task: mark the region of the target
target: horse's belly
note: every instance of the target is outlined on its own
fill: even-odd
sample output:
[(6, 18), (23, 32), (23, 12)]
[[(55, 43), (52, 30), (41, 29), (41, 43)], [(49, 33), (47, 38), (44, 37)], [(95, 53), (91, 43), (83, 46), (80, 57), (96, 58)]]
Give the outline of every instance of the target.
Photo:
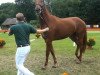
[(69, 36), (61, 37), (56, 36), (54, 39), (54, 40), (58, 40), (67, 38)]
[(71, 28), (64, 28), (61, 30), (56, 31), (55, 36), (55, 40), (63, 39), (68, 37), (72, 35), (75, 31), (75, 29), (73, 28), (69, 29)]
[(63, 32), (61, 35), (61, 33), (57, 34), (59, 33), (55, 34), (55, 40), (63, 39), (68, 37), (72, 34), (71, 33), (67, 33)]

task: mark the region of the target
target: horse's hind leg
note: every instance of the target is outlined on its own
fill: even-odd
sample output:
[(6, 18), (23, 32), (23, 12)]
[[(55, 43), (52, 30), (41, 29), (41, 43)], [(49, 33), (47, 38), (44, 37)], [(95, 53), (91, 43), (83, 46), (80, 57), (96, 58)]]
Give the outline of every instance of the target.
[(84, 50), (83, 40), (84, 41), (83, 39), (84, 35), (80, 35), (78, 39), (78, 42), (80, 50), (80, 55), (78, 56), (79, 62), (79, 64), (82, 60), (82, 54)]
[(76, 57), (79, 59), (78, 53), (79, 47), (78, 39), (76, 35), (74, 35), (69, 38), (76, 43), (77, 47), (75, 53)]
[(79, 60), (81, 63), (82, 59), (82, 55), (84, 47), (83, 44), (83, 39), (80, 39), (80, 51)]
[(79, 48), (78, 44), (75, 52), (76, 57), (79, 59), (78, 52)]
[(86, 48), (87, 38), (87, 36), (86, 29), (80, 33), (79, 36), (79, 44), (80, 50), (79, 61), (82, 61), (82, 53), (84, 53)]
[(57, 66), (57, 62), (54, 51), (52, 44), (51, 47), (52, 45), (50, 52), (51, 50), (51, 53), (53, 57), (54, 62), (54, 66), (51, 67), (56, 68)]
[(53, 57), (54, 62), (54, 66), (51, 67), (55, 68), (57, 67), (57, 62), (54, 51), (52, 43), (53, 42), (49, 43), (49, 48), (51, 53)]
[[(83, 43), (83, 39), (81, 37), (74, 35), (70, 37), (72, 41), (74, 41), (76, 43), (77, 47), (75, 53), (76, 56), (78, 60), (76, 61), (78, 64), (81, 63), (82, 59), (82, 55)], [(80, 49), (80, 54), (79, 52)]]

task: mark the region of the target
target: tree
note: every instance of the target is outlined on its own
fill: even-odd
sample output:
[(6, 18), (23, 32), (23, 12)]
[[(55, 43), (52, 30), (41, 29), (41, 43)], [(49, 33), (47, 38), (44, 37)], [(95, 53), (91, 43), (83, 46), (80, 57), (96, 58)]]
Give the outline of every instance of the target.
[(52, 8), (52, 13), (55, 15), (60, 17), (64, 17), (69, 16), (68, 7), (67, 3), (66, 5), (67, 1), (68, 0), (53, 0), (51, 4)]
[(78, 4), (79, 6), (80, 0), (53, 0), (51, 4), (53, 13), (54, 14), (60, 17), (67, 17), (72, 16), (76, 16), (77, 12), (78, 7), (79, 8)]
[(33, 0), (15, 0), (16, 6), (16, 13), (20, 12), (24, 14), (27, 20), (28, 21), (36, 19), (35, 10), (35, 2), (34, 4)]
[(90, 24), (100, 24), (100, 0), (89, 0), (88, 7), (87, 13), (88, 11), (87, 16), (87, 22)]
[(87, 25), (88, 24), (93, 24), (91, 25), (96, 24), (100, 24), (100, 20), (99, 22), (100, 18), (100, 13), (99, 15), (100, 11), (100, 0), (53, 0), (51, 1), (52, 13), (55, 15), (61, 17), (73, 17), (74, 16), (79, 17), (85, 21)]
[(6, 18), (11, 18), (15, 17), (15, 4), (13, 3), (4, 3), (0, 5), (0, 25), (3, 23)]
[(52, 12), (51, 5), (52, 0), (44, 0), (46, 5), (46, 6), (50, 12)]

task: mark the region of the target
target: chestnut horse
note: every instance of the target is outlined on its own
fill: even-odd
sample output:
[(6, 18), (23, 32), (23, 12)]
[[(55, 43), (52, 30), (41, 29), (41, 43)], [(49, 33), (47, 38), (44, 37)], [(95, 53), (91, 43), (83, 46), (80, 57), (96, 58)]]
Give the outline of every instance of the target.
[[(48, 64), (48, 58), (50, 53), (52, 54), (54, 62), (54, 66), (52, 67), (56, 67), (57, 66), (57, 62), (54, 51), (52, 44), (52, 41), (57, 40), (63, 39), (68, 37), (73, 41), (75, 42), (77, 46), (75, 54), (79, 61), (81, 62), (82, 60), (82, 52), (83, 54), (86, 48), (87, 37), (86, 28), (86, 24), (81, 19), (77, 17), (61, 18), (55, 16), (50, 13), (47, 9), (45, 5), (44, 0), (35, 0), (36, 7), (35, 8), (37, 14), (38, 14), (40, 22), (41, 28), (42, 29), (46, 27), (49, 27), (49, 31), (44, 33), (45, 34), (42, 34), (43, 37), (45, 41), (46, 45), (46, 59), (43, 69), (46, 69), (46, 67)], [(80, 54), (79, 52), (80, 49)]]

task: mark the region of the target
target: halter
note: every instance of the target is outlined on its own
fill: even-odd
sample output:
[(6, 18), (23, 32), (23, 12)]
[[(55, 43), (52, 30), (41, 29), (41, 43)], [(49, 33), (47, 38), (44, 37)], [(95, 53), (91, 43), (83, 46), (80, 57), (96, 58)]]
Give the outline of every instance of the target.
[(41, 9), (41, 13), (43, 11), (42, 7), (43, 9), (43, 5), (37, 4), (35, 4), (40, 6), (42, 10)]
[[(41, 15), (41, 14), (38, 14), (42, 20), (43, 20), (47, 27), (48, 27), (47, 21), (46, 23), (44, 16), (43, 18)], [(42, 14), (44, 10), (43, 9), (44, 5), (37, 4), (35, 5), (39, 5), (41, 8), (41, 12)]]

